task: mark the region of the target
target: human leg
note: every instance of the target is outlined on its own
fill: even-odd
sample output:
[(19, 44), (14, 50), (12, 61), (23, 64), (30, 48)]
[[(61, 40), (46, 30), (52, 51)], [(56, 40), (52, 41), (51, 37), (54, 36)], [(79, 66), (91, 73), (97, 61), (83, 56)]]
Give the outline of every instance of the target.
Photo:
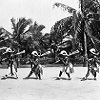
[(82, 82), (84, 80), (87, 80), (87, 78), (90, 74), (91, 68), (88, 68), (88, 70), (85, 76), (85, 77), (82, 78)]
[(61, 71), (60, 70), (59, 75), (57, 78), (59, 80), (60, 79), (63, 72)]
[(33, 73), (33, 72), (32, 68), (31, 70), (27, 77), (23, 78), (25, 79), (28, 79)]
[(71, 80), (70, 74), (66, 72), (67, 76), (68, 74), (68, 79)]
[(41, 75), (42, 74), (38, 73), (39, 80), (41, 80)]
[(96, 80), (96, 78), (97, 74), (95, 70), (92, 69), (91, 72), (94, 77), (94, 80)]

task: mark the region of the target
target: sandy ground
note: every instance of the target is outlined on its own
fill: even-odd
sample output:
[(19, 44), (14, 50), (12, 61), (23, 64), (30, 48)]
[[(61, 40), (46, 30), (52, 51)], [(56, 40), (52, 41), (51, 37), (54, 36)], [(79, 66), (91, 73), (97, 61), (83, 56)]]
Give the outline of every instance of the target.
[[(60, 67), (51, 67), (47, 66), (49, 67), (44, 67), (44, 75), (42, 76), (42, 80), (38, 80), (34, 79), (34, 75), (33, 74), (33, 78), (29, 79), (22, 79), (27, 76), (30, 70), (30, 68), (19, 68), (17, 73), (19, 78), (16, 80), (17, 79), (12, 79), (0, 80), (0, 100), (100, 100), (100, 74), (98, 74), (96, 82), (95, 80), (92, 80), (92, 75), (90, 75), (89, 80), (84, 81), (80, 81), (82, 77), (86, 74), (87, 68), (77, 67), (74, 68), (74, 72), (75, 71), (72, 75), (71, 74), (72, 80), (67, 80), (67, 75), (65, 74), (62, 75), (62, 79), (60, 80), (56, 80), (56, 76), (57, 77), (59, 73)], [(7, 73), (7, 69), (0, 69), (0, 78)]]

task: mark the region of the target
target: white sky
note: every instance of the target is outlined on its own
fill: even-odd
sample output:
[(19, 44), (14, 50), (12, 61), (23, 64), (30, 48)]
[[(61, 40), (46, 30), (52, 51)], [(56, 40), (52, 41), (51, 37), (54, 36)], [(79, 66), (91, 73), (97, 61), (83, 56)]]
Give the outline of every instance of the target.
[(51, 28), (54, 24), (57, 21), (70, 15), (68, 14), (70, 13), (64, 12), (59, 8), (55, 7), (53, 10), (53, 4), (56, 2), (62, 3), (68, 5), (77, 9), (78, 9), (78, 1), (80, 0), (0, 0), (0, 26), (4, 27), (6, 29), (11, 32), (13, 31), (11, 29), (12, 27), (10, 19), (13, 17), (15, 18), (26, 17), (26, 19), (30, 18), (34, 21), (37, 21), (38, 24), (42, 24), (46, 26), (46, 28), (42, 31), (45, 33), (49, 33)]

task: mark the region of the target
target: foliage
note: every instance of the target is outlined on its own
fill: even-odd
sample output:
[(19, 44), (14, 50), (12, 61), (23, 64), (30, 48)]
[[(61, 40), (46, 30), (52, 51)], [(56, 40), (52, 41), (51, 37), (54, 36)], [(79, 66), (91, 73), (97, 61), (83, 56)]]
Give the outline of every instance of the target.
[(0, 30), (0, 47), (9, 46), (11, 42), (10, 38), (12, 37), (12, 34), (5, 29), (1, 27)]
[(50, 38), (50, 34), (49, 33), (45, 33), (40, 40), (40, 45), (42, 49), (43, 52), (46, 52), (49, 47), (50, 49), (50, 43), (51, 45)]
[(12, 40), (15, 41), (11, 44), (15, 44), (19, 47), (17, 48), (22, 48), (23, 47), (22, 42), (24, 39), (24, 34), (29, 31), (28, 29), (26, 30), (27, 27), (31, 25), (29, 24), (32, 24), (32, 20), (31, 19), (21, 18), (18, 19), (16, 23), (16, 21), (13, 17), (11, 20), (12, 24), (13, 28), (12, 26), (13, 32), (13, 36)]
[(53, 7), (57, 6), (55, 7), (61, 7), (65, 12), (66, 10), (70, 13), (74, 13), (72, 12), (77, 10), (67, 5), (60, 3), (56, 2), (53, 6)]
[(80, 7), (81, 11), (78, 11), (73, 8), (63, 4), (59, 3), (55, 3), (54, 5), (58, 7), (62, 7), (63, 9), (68, 11), (68, 12), (73, 14), (74, 19), (73, 22), (74, 22), (73, 24), (74, 30), (75, 32), (74, 37), (76, 40), (77, 41), (81, 43), (84, 50), (84, 33), (83, 35), (84, 31), (87, 36), (87, 44), (89, 44), (89, 48), (88, 49), (92, 48), (93, 47), (94, 47), (99, 51), (96, 45), (97, 45), (97, 42), (99, 46), (100, 42), (100, 32), (99, 27), (100, 19), (99, 21), (100, 6), (99, 2), (96, 0), (79, 0), (80, 2)]
[(13, 28), (13, 36), (12, 40), (14, 41), (13, 44), (12, 42), (14, 48), (16, 46), (14, 46), (15, 44), (19, 50), (19, 51), (24, 50), (26, 51), (25, 55), (30, 54), (33, 50), (37, 50), (41, 49), (41, 45), (39, 44), (41, 44), (41, 40), (43, 35), (42, 34), (42, 30), (46, 27), (43, 25), (38, 25), (38, 24), (35, 20), (34, 24), (32, 24), (32, 20), (31, 19), (21, 18), (18, 19), (16, 23), (16, 21), (13, 17), (11, 20), (13, 26), (12, 30)]
[(67, 36), (71, 34), (72, 36), (73, 25), (72, 27), (73, 22), (71, 21), (73, 21), (73, 17), (71, 16), (60, 20), (59, 22), (58, 20), (52, 28), (50, 34), (51, 32), (51, 35), (57, 34), (56, 35), (58, 36), (56, 37), (55, 35), (54, 37), (52, 36), (52, 38), (58, 38), (61, 39), (59, 37), (62, 37), (62, 39), (64, 35)]
[(32, 44), (34, 45), (35, 49), (38, 49), (36, 50), (41, 49), (41, 45), (39, 44), (41, 44), (41, 40), (43, 36), (42, 31), (45, 27), (44, 25), (38, 25), (37, 21), (36, 23), (35, 21), (34, 24), (29, 27), (29, 31), (31, 32)]

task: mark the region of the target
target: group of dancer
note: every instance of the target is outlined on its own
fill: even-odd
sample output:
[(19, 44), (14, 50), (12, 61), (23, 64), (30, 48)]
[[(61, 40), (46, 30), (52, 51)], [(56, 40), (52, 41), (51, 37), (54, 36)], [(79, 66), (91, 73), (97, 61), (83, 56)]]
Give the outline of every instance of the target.
[[(8, 67), (9, 71), (9, 73), (3, 76), (1, 79), (5, 79), (10, 78), (18, 79), (17, 73), (18, 63), (18, 55), (20, 55), (26, 52), (24, 51), (26, 50), (24, 50), (20, 52), (16, 53), (13, 51), (12, 50), (10, 47), (6, 49), (6, 51), (1, 55), (6, 55), (6, 58), (5, 58), (1, 60), (7, 62)], [(23, 79), (25, 79), (29, 78), (33, 73), (35, 74), (36, 78), (41, 80), (41, 75), (43, 74), (43, 70), (42, 67), (39, 62), (39, 56), (37, 52), (38, 51), (32, 51), (31, 56), (30, 54), (29, 62), (31, 66), (31, 70), (28, 76)]]
[[(59, 80), (60, 80), (63, 73), (66, 73), (68, 77), (68, 80), (71, 80), (71, 76), (70, 74), (74, 73), (74, 71), (73, 64), (71, 60), (71, 56), (76, 54), (80, 52), (79, 50), (74, 51), (76, 52), (70, 53), (69, 54), (64, 50), (62, 50), (57, 56), (58, 59), (57, 62), (60, 61), (61, 61), (63, 65), (62, 64), (62, 69), (61, 69), (57, 78)], [(18, 79), (17, 72), (18, 65), (17, 62), (18, 58), (17, 60), (18, 57), (17, 56), (23, 53), (25, 53), (25, 50), (17, 53), (13, 53), (15, 52), (10, 48), (7, 48), (5, 52), (4, 51), (3, 55), (6, 54), (7, 54), (7, 57), (5, 59), (1, 59), (4, 60), (8, 61), (8, 63), (9, 73), (2, 77), (1, 79), (6, 79), (11, 77), (15, 77), (13, 78)], [(39, 61), (39, 58), (44, 55), (47, 54), (49, 53), (47, 53), (40, 55), (39, 55), (37, 51), (32, 51), (30, 56), (29, 61), (31, 66), (31, 70), (28, 75), (28, 76), (23, 79), (27, 79), (30, 78), (33, 73), (35, 73), (33, 74), (37, 77), (35, 78), (41, 80), (42, 79), (41, 75), (43, 75), (43, 68)], [(96, 53), (94, 48), (93, 47), (90, 51), (92, 56), (88, 59), (88, 69), (85, 77), (82, 78), (82, 82), (83, 80), (87, 80), (87, 79), (89, 76), (91, 72), (92, 76), (93, 74), (94, 80), (96, 80), (97, 72), (99, 73), (99, 64), (100, 62), (98, 58), (99, 53)]]

